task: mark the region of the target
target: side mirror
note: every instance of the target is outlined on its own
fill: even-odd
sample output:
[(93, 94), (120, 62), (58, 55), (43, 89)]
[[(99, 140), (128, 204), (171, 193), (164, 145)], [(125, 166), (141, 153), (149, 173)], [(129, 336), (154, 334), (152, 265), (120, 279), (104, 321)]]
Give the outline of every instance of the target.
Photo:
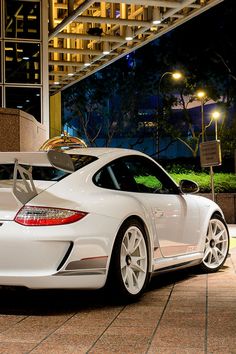
[(199, 187), (198, 184), (193, 181), (189, 180), (181, 180), (179, 184), (180, 191), (183, 193), (197, 193), (199, 191)]

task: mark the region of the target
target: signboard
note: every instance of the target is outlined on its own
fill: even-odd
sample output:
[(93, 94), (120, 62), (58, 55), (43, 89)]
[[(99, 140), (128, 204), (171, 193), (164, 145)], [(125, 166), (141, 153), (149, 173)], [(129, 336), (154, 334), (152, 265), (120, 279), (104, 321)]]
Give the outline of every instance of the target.
[(204, 167), (218, 166), (221, 165), (222, 162), (221, 153), (220, 141), (219, 140), (216, 140), (212, 141), (202, 142), (200, 145), (200, 156), (201, 166)]

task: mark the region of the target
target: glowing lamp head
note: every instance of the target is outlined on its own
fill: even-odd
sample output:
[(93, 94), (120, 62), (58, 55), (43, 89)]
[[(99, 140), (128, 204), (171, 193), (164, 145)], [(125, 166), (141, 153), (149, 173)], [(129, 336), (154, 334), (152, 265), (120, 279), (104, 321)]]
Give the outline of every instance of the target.
[(206, 95), (207, 94), (203, 91), (198, 91), (197, 93), (197, 97), (201, 99), (205, 97)]
[(220, 117), (220, 112), (219, 111), (215, 111), (212, 113), (212, 117), (214, 120), (218, 120)]
[(182, 78), (182, 74), (179, 72), (174, 72), (172, 75), (173, 79), (178, 80)]
[(125, 40), (128, 41), (132, 41), (134, 37), (132, 28), (128, 26), (126, 27)]

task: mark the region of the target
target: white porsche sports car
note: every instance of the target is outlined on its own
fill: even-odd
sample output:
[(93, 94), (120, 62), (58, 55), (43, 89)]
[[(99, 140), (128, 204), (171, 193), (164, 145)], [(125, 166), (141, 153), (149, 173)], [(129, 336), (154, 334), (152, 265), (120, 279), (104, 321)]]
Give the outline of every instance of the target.
[(137, 297), (144, 291), (151, 274), (163, 271), (195, 265), (208, 272), (217, 271), (224, 263), (227, 257), (229, 245), (229, 235), (222, 211), (219, 206), (210, 200), (199, 196), (188, 194), (196, 192), (198, 188), (194, 182), (183, 180), (178, 186), (164, 170), (152, 159), (139, 151), (105, 148), (81, 148), (59, 152), (55, 151), (24, 153), (15, 152), (0, 153), (0, 285), (23, 286), (30, 288), (64, 288), (97, 289), (109, 283), (115, 292), (129, 299)]

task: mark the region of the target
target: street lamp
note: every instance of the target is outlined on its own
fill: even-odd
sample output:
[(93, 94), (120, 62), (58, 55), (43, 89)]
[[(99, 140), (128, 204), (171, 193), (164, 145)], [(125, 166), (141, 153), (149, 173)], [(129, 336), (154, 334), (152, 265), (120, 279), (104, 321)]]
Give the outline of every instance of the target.
[(204, 100), (206, 96), (206, 93), (203, 91), (201, 90), (197, 92), (197, 97), (199, 98), (201, 105), (201, 128), (202, 138), (202, 142), (204, 142), (205, 125), (204, 124)]
[(218, 140), (218, 121), (220, 117), (220, 113), (219, 111), (215, 111), (212, 113), (212, 117), (215, 122), (215, 140)]
[(177, 80), (177, 81), (183, 77), (182, 73), (178, 71), (174, 71), (172, 72), (166, 71), (168, 72), (163, 73), (160, 78), (158, 88), (158, 94), (160, 95), (161, 88), (161, 84), (162, 80), (165, 76), (169, 75), (173, 78), (171, 79)]
[(172, 79), (176, 81), (180, 80), (183, 76), (183, 75), (181, 72), (177, 71), (167, 71), (162, 74), (159, 80), (158, 87), (157, 106), (157, 118), (156, 125), (156, 142), (157, 152), (159, 156), (159, 142), (160, 144), (159, 138), (159, 134), (158, 119), (162, 110), (162, 109), (160, 106), (161, 87), (161, 83), (164, 77), (168, 75), (170, 75)]

